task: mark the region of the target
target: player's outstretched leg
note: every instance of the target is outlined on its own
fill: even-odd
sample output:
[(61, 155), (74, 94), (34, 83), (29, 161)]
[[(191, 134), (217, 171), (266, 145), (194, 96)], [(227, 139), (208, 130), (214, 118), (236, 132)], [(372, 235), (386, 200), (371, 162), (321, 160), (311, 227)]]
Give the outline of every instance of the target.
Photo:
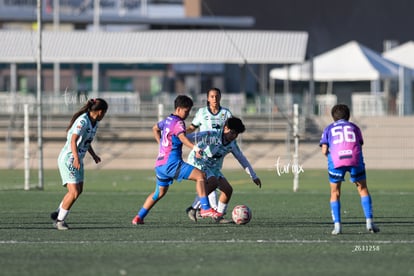
[(150, 194), (146, 199), (143, 205), (136, 216), (132, 219), (132, 223), (133, 225), (144, 224), (144, 219), (147, 215), (153, 206), (161, 199), (165, 196), (168, 191), (169, 187), (170, 186), (163, 186), (156, 184), (156, 188), (155, 191)]

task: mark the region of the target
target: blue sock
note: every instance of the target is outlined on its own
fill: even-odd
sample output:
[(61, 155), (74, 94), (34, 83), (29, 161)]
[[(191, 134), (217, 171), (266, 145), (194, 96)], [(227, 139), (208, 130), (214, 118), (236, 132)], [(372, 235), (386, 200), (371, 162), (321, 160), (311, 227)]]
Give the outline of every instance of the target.
[(361, 203), (366, 219), (371, 219), (373, 218), (372, 203), (371, 196), (369, 195), (367, 196), (361, 197)]
[(147, 215), (149, 211), (143, 207), (142, 207), (138, 213), (138, 216), (142, 219), (144, 219), (146, 215)]
[(211, 208), (209, 202), (208, 197), (206, 196), (202, 197), (200, 197), (201, 208), (204, 210), (207, 210)]
[(333, 218), (334, 223), (339, 223), (341, 222), (340, 211), (340, 201), (333, 201), (335, 202), (330, 202), (332, 218)]

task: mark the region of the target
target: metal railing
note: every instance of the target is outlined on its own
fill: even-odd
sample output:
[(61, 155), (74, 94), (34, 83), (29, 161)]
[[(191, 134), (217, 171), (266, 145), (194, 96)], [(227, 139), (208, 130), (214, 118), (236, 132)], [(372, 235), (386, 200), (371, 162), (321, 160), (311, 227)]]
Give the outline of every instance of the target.
[[(88, 95), (80, 93), (64, 93), (58, 96), (47, 94), (42, 97), (43, 114), (72, 114), (82, 106), (89, 98), (98, 96), (104, 98), (109, 104), (111, 114), (154, 115), (158, 114), (158, 105), (163, 104), (165, 112), (171, 112), (173, 109), (174, 100), (177, 94), (169, 93), (162, 93), (149, 99), (141, 100), (140, 94), (135, 92), (101, 92), (97, 95)], [(230, 109), (235, 116), (269, 116), (290, 114), (290, 110), (283, 96), (270, 97), (262, 96), (257, 96), (253, 98), (247, 98), (244, 94), (237, 93), (233, 94), (223, 94), (221, 104)], [(0, 114), (4, 114), (23, 113), (23, 104), (30, 104), (29, 112), (34, 114), (36, 105), (36, 98), (34, 94), (20, 93), (0, 92)], [(194, 110), (199, 107), (204, 106), (206, 101), (205, 94), (201, 94), (193, 97), (194, 103)], [(299, 97), (294, 103), (302, 104), (302, 100)]]
[[(154, 6), (161, 5), (183, 5), (183, 0), (148, 0), (144, 1), (140, 0), (100, 0), (100, 8), (102, 12), (109, 13), (132, 13), (136, 10), (142, 9), (144, 5), (150, 5)], [(94, 6), (93, 8), (94, 1), (86, 0), (59, 0), (59, 4), (60, 14), (68, 14), (66, 15), (85, 13), (93, 13)], [(32, 9), (36, 8), (37, 0), (0, 0), (0, 9)], [(45, 0), (43, 6), (45, 13), (52, 12), (54, 0)]]

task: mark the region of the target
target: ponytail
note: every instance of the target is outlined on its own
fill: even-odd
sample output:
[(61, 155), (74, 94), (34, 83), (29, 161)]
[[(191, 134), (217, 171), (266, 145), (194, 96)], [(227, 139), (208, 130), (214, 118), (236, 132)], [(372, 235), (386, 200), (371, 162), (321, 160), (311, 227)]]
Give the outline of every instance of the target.
[(70, 122), (65, 132), (69, 131), (73, 124), (76, 120), (78, 117), (87, 112), (94, 111), (102, 110), (106, 111), (108, 109), (108, 105), (106, 101), (104, 99), (98, 98), (92, 98), (88, 100), (86, 104), (79, 109), (72, 117)]

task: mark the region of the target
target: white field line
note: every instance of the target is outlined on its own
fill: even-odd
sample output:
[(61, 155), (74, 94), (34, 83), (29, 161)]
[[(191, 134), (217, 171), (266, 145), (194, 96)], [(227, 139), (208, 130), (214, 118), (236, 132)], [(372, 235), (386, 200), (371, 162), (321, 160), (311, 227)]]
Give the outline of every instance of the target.
[(340, 241), (336, 240), (206, 240), (208, 241), (200, 240), (150, 240), (136, 241), (138, 240), (130, 241), (98, 241), (94, 240), (70, 241), (28, 241), (6, 240), (0, 240), (0, 244), (197, 244), (201, 243), (206, 244), (278, 244), (347, 244), (372, 244), (414, 244), (414, 240), (344, 240)]

